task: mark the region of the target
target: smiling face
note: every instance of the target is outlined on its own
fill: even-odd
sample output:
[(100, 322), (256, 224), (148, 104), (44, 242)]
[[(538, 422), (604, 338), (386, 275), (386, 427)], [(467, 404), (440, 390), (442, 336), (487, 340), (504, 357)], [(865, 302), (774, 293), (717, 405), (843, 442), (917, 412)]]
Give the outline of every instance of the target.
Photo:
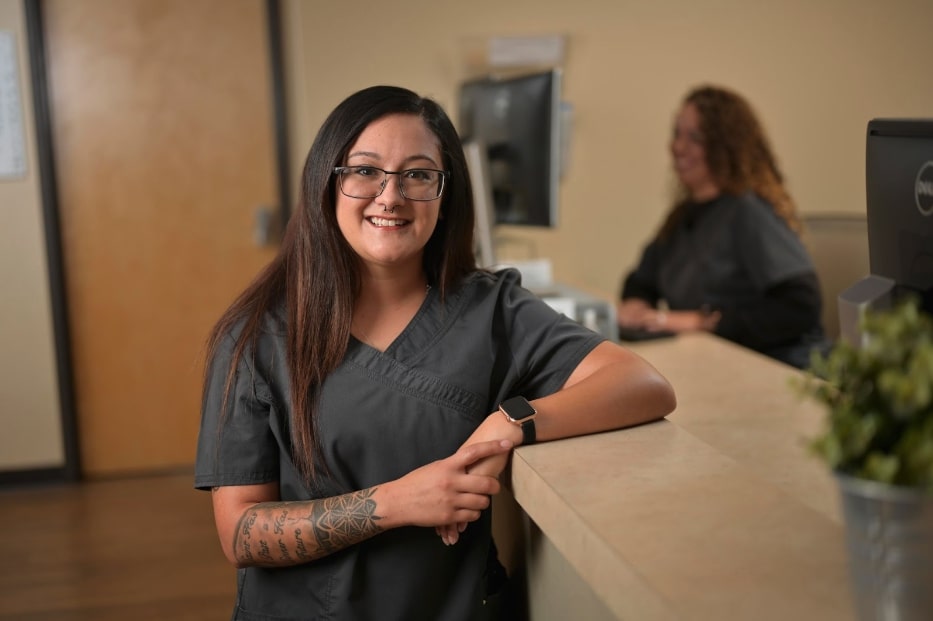
[[(413, 201), (401, 195), (398, 175), (389, 175), (385, 188), (378, 197), (361, 199), (348, 197), (338, 190), (336, 197), (336, 212), (338, 225), (344, 237), (362, 261), (364, 266), (420, 269), (423, 251), (438, 222), (441, 198), (430, 201)], [(363, 131), (349, 150), (344, 166), (373, 166), (389, 171), (399, 171), (415, 168), (443, 169), (439, 140), (419, 116), (405, 114), (393, 114), (374, 121)]]
[(713, 179), (707, 164), (706, 153), (699, 111), (692, 103), (686, 103), (681, 109), (676, 118), (670, 147), (674, 169), (680, 181), (687, 189), (692, 199), (700, 201), (712, 199), (719, 194), (719, 189)]

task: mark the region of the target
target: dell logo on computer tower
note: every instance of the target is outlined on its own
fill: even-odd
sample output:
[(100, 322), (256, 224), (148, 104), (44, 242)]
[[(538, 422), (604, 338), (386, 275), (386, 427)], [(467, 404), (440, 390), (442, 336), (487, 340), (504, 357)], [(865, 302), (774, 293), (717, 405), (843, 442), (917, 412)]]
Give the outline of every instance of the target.
[(918, 209), (925, 216), (930, 216), (933, 212), (933, 161), (927, 161), (918, 172), (915, 184), (915, 198)]

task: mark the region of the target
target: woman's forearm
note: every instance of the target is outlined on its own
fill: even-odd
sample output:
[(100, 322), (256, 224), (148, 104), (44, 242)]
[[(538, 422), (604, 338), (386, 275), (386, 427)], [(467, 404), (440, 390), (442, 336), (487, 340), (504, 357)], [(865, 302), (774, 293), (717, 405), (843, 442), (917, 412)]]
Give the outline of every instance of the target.
[[(537, 441), (553, 440), (631, 426), (662, 418), (676, 408), (676, 397), (670, 384), (652, 365), (632, 352), (612, 343), (607, 342), (600, 345), (581, 362), (561, 390), (531, 402), (538, 412), (535, 421)], [(508, 439), (518, 446), (521, 442), (522, 432), (498, 412), (491, 413), (463, 445), (494, 439)], [(506, 462), (498, 457), (487, 461), (495, 469), (488, 474), (498, 474)]]
[(256, 566), (275, 567), (305, 563), (323, 557), (369, 538), (382, 531), (376, 502), (373, 497), (377, 489), (375, 487), (339, 496), (311, 501), (281, 502), (264, 502), (253, 505), (244, 511), (235, 530), (232, 549), (237, 567)]
[(635, 425), (661, 418), (673, 411), (676, 406), (674, 391), (666, 379), (650, 364), (633, 353), (605, 342), (592, 352), (577, 369), (563, 389), (532, 403), (537, 410), (536, 429), (539, 440), (543, 441), (598, 432)]
[(277, 501), (278, 483), (215, 488), (213, 496), (215, 518), (226, 557), (238, 567), (258, 566), (271, 567), (287, 566), (310, 562), (364, 541), (384, 531), (405, 526), (432, 527), (454, 523), (468, 523), (477, 520), (488, 507), (489, 497), (499, 491), (499, 483), (494, 476), (468, 472), (469, 466), (489, 458), (506, 457), (514, 444), (510, 441), (492, 440), (465, 446), (449, 457), (426, 464), (397, 479), (358, 491), (327, 498), (304, 501)]

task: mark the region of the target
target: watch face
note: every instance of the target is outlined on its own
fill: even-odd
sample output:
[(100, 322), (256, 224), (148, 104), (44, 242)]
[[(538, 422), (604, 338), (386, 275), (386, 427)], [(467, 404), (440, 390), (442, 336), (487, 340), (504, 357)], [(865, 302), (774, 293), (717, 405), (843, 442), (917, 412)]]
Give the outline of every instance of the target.
[(501, 403), (500, 408), (510, 418), (515, 421), (521, 421), (524, 419), (532, 417), (536, 414), (536, 410), (531, 406), (525, 398), (521, 397), (513, 397)]

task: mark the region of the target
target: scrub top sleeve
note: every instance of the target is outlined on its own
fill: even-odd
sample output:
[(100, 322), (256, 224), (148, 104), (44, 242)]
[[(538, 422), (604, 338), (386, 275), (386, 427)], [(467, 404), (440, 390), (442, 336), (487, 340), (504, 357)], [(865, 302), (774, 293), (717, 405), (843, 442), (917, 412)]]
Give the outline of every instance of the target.
[(505, 284), (502, 296), (506, 333), (514, 364), (518, 370), (518, 381), (510, 396), (521, 395), (529, 399), (536, 399), (553, 393), (560, 389), (577, 366), (595, 347), (607, 339), (554, 310), (538, 297), (520, 286), (517, 278)]
[(752, 280), (759, 289), (763, 291), (792, 277), (815, 271), (812, 262), (800, 239), (766, 202), (756, 197), (738, 210), (737, 227), (738, 231), (737, 240), (739, 254)]
[(658, 288), (659, 276), (658, 241), (653, 241), (646, 246), (636, 268), (625, 278), (620, 294), (620, 299), (636, 298), (644, 300), (652, 305), (656, 304), (661, 296)]
[(250, 352), (248, 347), (241, 359), (225, 405), (225, 415), (221, 415), (224, 404), (224, 391), (234, 344), (232, 337), (222, 343), (210, 365), (205, 385), (195, 467), (195, 488), (206, 489), (220, 486), (257, 484), (278, 481), (279, 449), (270, 426), (270, 403), (268, 386), (258, 372), (249, 362)]

